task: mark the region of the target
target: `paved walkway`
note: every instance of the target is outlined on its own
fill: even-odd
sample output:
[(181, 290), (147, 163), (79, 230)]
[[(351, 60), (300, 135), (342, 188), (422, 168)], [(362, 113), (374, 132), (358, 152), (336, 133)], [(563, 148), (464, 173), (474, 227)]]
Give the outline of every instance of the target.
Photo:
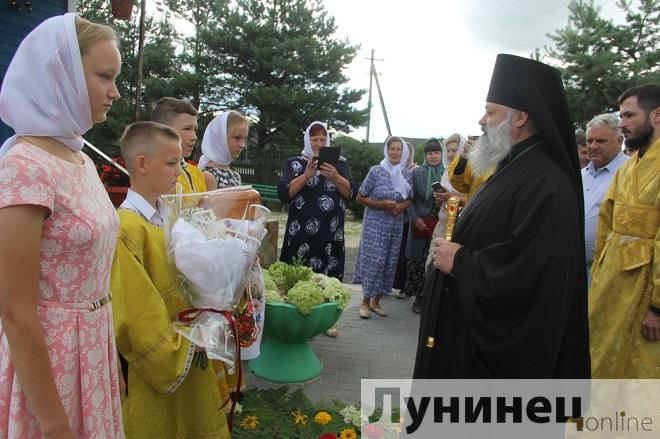
[[(391, 296), (382, 299), (381, 304), (388, 313), (388, 317), (381, 317), (372, 313), (369, 319), (360, 319), (357, 312), (362, 299), (361, 287), (357, 285), (349, 285), (352, 293), (352, 298), (338, 322), (339, 337), (335, 339), (320, 335), (312, 339), (312, 346), (324, 367), (320, 377), (301, 384), (288, 384), (293, 390), (302, 387), (307, 397), (314, 402), (338, 399), (355, 404), (360, 402), (360, 378), (411, 378), (413, 369), (420, 315), (412, 313), (409, 300), (398, 300)], [(273, 383), (254, 377), (246, 366), (246, 387), (263, 389), (281, 387), (282, 383)]]

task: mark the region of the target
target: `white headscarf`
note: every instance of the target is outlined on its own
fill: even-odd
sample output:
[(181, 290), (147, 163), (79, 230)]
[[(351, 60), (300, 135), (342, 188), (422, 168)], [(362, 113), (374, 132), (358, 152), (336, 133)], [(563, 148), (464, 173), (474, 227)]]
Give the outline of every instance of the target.
[(5, 141), (0, 150), (0, 157), (6, 153), (18, 136), (28, 135), (53, 137), (74, 151), (80, 151), (83, 147), (82, 135), (93, 127), (90, 104), (75, 26), (75, 14), (69, 13), (47, 19), (30, 32), (21, 43), (8, 68), (0, 92), (0, 119), (17, 133)]
[(308, 158), (313, 158), (314, 154), (311, 146), (310, 133), (311, 128), (316, 125), (320, 126), (325, 130), (326, 134), (326, 142), (325, 147), (330, 147), (330, 138), (327, 127), (325, 123), (319, 121), (315, 121), (310, 124), (307, 128), (304, 135), (304, 148), (302, 152), (301, 151), (302, 155)]
[(201, 156), (198, 164), (200, 169), (204, 168), (208, 165), (209, 161), (213, 161), (221, 165), (227, 166), (231, 163), (233, 159), (229, 150), (227, 138), (228, 134), (227, 124), (229, 115), (233, 110), (225, 111), (217, 115), (208, 125), (205, 130), (201, 144), (201, 148), (203, 155)]
[[(446, 146), (446, 140), (443, 145), (442, 152), (442, 162), (444, 170), (441, 180), (442, 186), (450, 192), (457, 192), (450, 182), (448, 169), (449, 165)], [(458, 149), (455, 155), (459, 155), (463, 152), (466, 139), (463, 135), (457, 133), (460, 139)], [(450, 137), (454, 136), (453, 133)]]
[[(462, 134), (456, 133), (448, 137), (448, 138), (457, 135), (459, 136), (459, 144), (458, 149), (456, 154), (459, 155), (463, 152), (466, 139), (465, 138)], [(450, 163), (448, 161), (447, 151), (445, 146), (447, 142), (446, 139), (444, 143), (443, 141), (442, 156), (442, 162), (444, 169), (448, 168)]]
[[(405, 141), (399, 137), (389, 136), (384, 145), (384, 159), (380, 162), (380, 166), (384, 168), (390, 175), (393, 184), (396, 190), (406, 199), (411, 195), (411, 186), (405, 179), (402, 173), (402, 169), (405, 168), (408, 155), (408, 148)], [(398, 164), (392, 164), (389, 159), (388, 150), (388, 144), (392, 138), (400, 141), (402, 145), (402, 153), (401, 158)]]

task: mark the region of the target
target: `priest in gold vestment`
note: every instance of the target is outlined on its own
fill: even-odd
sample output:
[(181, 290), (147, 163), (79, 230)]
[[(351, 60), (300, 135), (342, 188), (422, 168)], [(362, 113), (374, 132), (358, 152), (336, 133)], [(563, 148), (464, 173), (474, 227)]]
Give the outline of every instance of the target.
[(629, 89), (619, 99), (622, 132), (625, 136), (626, 146), (637, 150), (614, 177), (600, 210), (592, 275), (593, 279), (589, 296), (589, 311), (591, 342), (592, 378), (660, 378), (660, 84), (650, 84)]

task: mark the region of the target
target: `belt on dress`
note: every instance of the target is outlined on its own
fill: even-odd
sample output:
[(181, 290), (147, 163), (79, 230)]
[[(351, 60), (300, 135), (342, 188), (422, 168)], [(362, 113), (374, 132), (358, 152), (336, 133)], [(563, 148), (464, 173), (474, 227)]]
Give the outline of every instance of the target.
[(78, 309), (82, 309), (91, 311), (95, 311), (101, 308), (111, 302), (112, 298), (111, 292), (107, 294), (107, 295), (101, 298), (90, 303), (79, 303), (65, 302), (49, 301), (39, 300), (38, 304), (39, 306), (59, 308)]
[(91, 311), (95, 311), (100, 308), (107, 304), (112, 300), (112, 296), (110, 292), (107, 295), (91, 303)]

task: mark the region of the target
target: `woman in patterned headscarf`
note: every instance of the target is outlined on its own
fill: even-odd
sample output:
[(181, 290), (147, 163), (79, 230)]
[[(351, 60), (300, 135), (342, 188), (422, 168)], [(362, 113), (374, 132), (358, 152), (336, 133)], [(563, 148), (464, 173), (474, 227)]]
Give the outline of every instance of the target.
[(286, 162), (278, 186), (278, 195), (281, 201), (290, 205), (284, 240), (280, 260), (290, 263), (294, 258), (302, 260), (315, 271), (343, 280), (345, 248), (344, 241), (344, 224), (345, 200), (353, 197), (355, 184), (346, 159), (341, 156), (337, 167), (325, 162), (318, 168), (316, 159), (322, 147), (331, 147), (326, 125), (321, 122), (313, 122), (307, 129), (304, 136), (304, 148), (301, 154), (289, 158)]
[(415, 296), (415, 301), (412, 306), (413, 312), (419, 312), (424, 281), (425, 265), (434, 225), (434, 221), (437, 222), (437, 212), (442, 203), (438, 198), (438, 191), (434, 189), (433, 185), (441, 181), (444, 169), (442, 161), (445, 154), (438, 139), (433, 138), (426, 141), (424, 150), (425, 154), (423, 164), (412, 171), (413, 204), (408, 211), (410, 215), (410, 224), (408, 229), (404, 231), (408, 236), (406, 248), (407, 268), (405, 285), (401, 292), (404, 297)]

